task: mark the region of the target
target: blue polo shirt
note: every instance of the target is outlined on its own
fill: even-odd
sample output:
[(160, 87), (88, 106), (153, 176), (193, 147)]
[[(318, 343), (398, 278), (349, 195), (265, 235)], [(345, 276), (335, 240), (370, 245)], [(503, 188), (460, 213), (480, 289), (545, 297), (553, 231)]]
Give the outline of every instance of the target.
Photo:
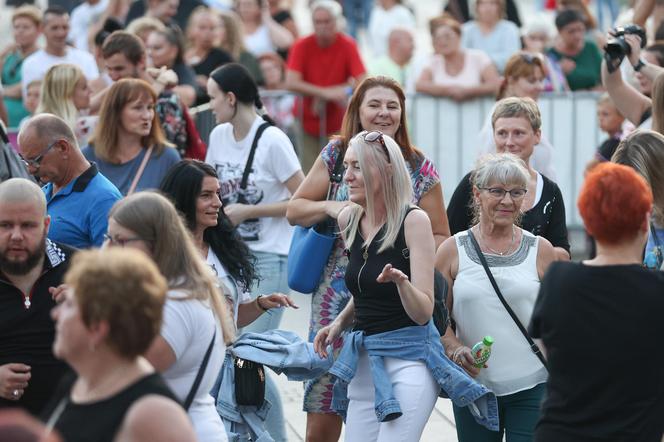
[(47, 202), (47, 211), (51, 218), (48, 236), (51, 240), (80, 249), (101, 246), (103, 242), (103, 236), (107, 230), (107, 216), (114, 203), (123, 197), (117, 188), (105, 177), (98, 170), (93, 162), (86, 171), (54, 195), (52, 183), (46, 184), (43, 188)]

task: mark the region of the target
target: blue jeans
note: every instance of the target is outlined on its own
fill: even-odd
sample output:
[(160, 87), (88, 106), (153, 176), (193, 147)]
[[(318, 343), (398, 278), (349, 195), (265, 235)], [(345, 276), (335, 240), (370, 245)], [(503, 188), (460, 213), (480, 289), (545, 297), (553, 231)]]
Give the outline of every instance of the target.
[(358, 37), (358, 33), (360, 29), (367, 29), (373, 5), (373, 0), (343, 0), (343, 13), (347, 20), (348, 28), (348, 32), (356, 41)]
[(502, 442), (504, 432), (506, 437), (506, 442), (533, 442), (535, 426), (541, 415), (541, 405), (545, 392), (546, 384), (542, 383), (530, 389), (509, 395), (497, 397), (500, 430), (496, 432), (488, 430), (484, 427), (477, 424), (466, 407), (461, 408), (454, 405), (453, 408), (459, 442)]
[[(268, 295), (275, 292), (287, 293), (290, 291), (287, 280), (287, 256), (272, 253), (260, 252), (253, 252), (256, 258), (256, 269), (260, 279), (252, 291), (252, 298), (256, 298), (259, 294)], [(271, 406), (265, 421), (265, 428), (276, 442), (287, 442), (283, 412), (283, 407), (278, 389), (271, 377), (271, 374), (267, 374), (265, 395)], [(283, 308), (271, 309), (263, 314), (252, 323), (242, 329), (242, 332), (252, 332), (261, 333), (279, 328), (280, 322), (284, 312)]]

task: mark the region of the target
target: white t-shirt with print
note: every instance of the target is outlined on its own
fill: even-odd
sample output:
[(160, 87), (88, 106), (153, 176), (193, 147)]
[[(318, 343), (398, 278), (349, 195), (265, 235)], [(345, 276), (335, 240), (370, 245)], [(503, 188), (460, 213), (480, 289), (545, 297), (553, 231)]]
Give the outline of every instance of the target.
[[(267, 204), (286, 201), (292, 196), (285, 184), (301, 167), (292, 144), (284, 132), (276, 127), (268, 127), (263, 133), (258, 143), (251, 171), (248, 178), (245, 198), (250, 205)], [(237, 203), (242, 177), (256, 131), (264, 121), (261, 117), (257, 116), (247, 136), (240, 141), (236, 141), (233, 135), (233, 126), (229, 123), (220, 124), (211, 132), (209, 145), (205, 161), (214, 167), (219, 177), (221, 198), (224, 205)], [(238, 232), (253, 251), (287, 255), (293, 230), (285, 217), (269, 217), (256, 220), (248, 220), (238, 226)]]
[(226, 298), (227, 303), (233, 312), (234, 323), (237, 326), (239, 304), (243, 304), (252, 302), (251, 294), (244, 289), (228, 272), (215, 253), (209, 247), (206, 261), (221, 284), (222, 284), (231, 292), (227, 294), (225, 290), (223, 291)]
[(180, 401), (184, 402), (191, 389), (216, 328), (215, 343), (211, 352), (206, 369), (188, 412), (199, 441), (227, 442), (226, 433), (222, 422), (216, 410), (214, 399), (209, 393), (222, 367), (226, 348), (220, 324), (209, 305), (197, 299), (186, 299), (186, 294), (173, 290), (168, 292), (164, 310), (161, 335), (171, 348), (176, 356), (176, 362), (163, 373), (164, 380)]

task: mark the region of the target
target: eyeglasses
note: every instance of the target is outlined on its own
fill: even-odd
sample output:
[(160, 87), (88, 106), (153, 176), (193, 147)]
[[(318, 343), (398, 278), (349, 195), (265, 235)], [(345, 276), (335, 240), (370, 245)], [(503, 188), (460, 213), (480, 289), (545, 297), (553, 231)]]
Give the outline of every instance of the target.
[(380, 144), (387, 158), (388, 163), (391, 163), (390, 157), (384, 138), (382, 133), (378, 131), (373, 131), (365, 134), (364, 139), (367, 142), (374, 142), (378, 141)]
[(103, 236), (105, 241), (109, 241), (107, 242), (112, 245), (117, 245), (121, 247), (125, 247), (127, 243), (133, 242), (136, 241), (142, 241), (143, 239), (138, 237), (122, 238), (117, 237), (113, 238), (112, 236), (108, 234), (104, 234)]
[(496, 187), (488, 188), (480, 187), (479, 189), (488, 191), (489, 195), (493, 198), (500, 200), (504, 198), (507, 193), (509, 193), (512, 200), (518, 200), (523, 198), (527, 194), (527, 189), (521, 188), (516, 189), (508, 190), (501, 188)]
[(46, 154), (57, 144), (62, 140), (57, 140), (48, 145), (48, 146), (42, 153), (33, 159), (28, 159), (24, 158), (20, 153), (19, 155), (21, 160), (26, 167), (31, 167), (35, 169), (39, 169), (42, 161)]

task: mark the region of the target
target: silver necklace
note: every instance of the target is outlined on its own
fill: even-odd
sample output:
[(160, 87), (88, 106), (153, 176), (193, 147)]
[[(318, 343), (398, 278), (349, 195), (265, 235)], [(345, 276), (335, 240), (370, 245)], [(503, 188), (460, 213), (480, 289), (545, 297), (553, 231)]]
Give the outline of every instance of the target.
[(493, 249), (489, 246), (482, 233), (480, 223), (477, 226), (480, 238), (484, 245), (488, 250), (494, 254), (501, 256), (505, 255), (512, 250), (514, 244), (515, 238), (515, 228), (512, 224), (512, 237), (509, 245), (507, 249), (503, 252), (497, 251)]

